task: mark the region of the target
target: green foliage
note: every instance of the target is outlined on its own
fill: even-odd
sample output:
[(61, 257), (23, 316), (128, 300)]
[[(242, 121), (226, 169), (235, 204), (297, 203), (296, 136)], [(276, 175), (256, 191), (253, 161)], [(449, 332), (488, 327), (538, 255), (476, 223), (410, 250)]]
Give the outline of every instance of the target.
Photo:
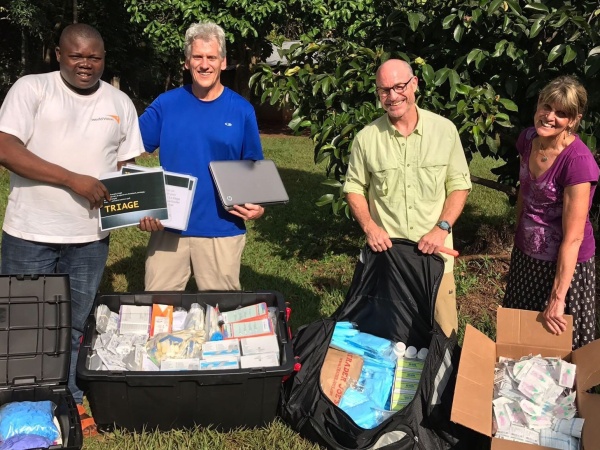
[[(514, 143), (520, 131), (531, 124), (537, 93), (545, 83), (559, 74), (572, 73), (584, 80), (590, 94), (590, 108), (580, 129), (580, 135), (590, 148), (595, 149), (600, 116), (598, 83), (595, 76), (600, 69), (600, 49), (598, 31), (598, 2), (587, 0), (575, 2), (551, 0), (534, 1), (496, 0), (441, 0), (390, 2), (377, 2), (372, 21), (366, 21), (359, 27), (361, 34), (355, 38), (313, 39), (305, 36), (301, 43), (282, 53), (287, 62), (277, 67), (259, 66), (251, 79), (251, 86), (264, 103), (292, 106), (294, 112), (290, 127), (297, 132), (308, 130), (315, 144), (315, 162), (326, 161), (326, 174), (339, 184), (330, 183), (334, 188), (343, 183), (352, 140), (356, 132), (383, 112), (374, 93), (374, 75), (379, 63), (393, 57), (410, 62), (419, 78), (420, 94), (417, 100), (420, 106), (443, 115), (455, 123), (468, 156), (479, 153), (506, 161), (506, 165), (496, 170), (501, 182), (516, 184)], [(349, 212), (338, 188), (337, 194), (324, 195), (317, 204), (331, 204), (334, 212)]]
[[(228, 43), (228, 64), (236, 63), (239, 78), (243, 79), (256, 60), (263, 59), (271, 54), (271, 45), (268, 39), (275, 24), (284, 22), (288, 13), (286, 0), (227, 0), (223, 1), (217, 0), (124, 0), (132, 21), (143, 26), (145, 35), (157, 51), (163, 61), (179, 69), (182, 63), (185, 31), (192, 23), (202, 21), (212, 21), (222, 26), (225, 30)], [(237, 90), (244, 94), (244, 86), (240, 85)]]

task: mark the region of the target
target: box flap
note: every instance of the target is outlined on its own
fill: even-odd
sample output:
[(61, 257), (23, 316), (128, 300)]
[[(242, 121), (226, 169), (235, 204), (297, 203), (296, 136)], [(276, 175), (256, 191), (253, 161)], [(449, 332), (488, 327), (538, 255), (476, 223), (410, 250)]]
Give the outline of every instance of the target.
[(540, 312), (499, 307), (497, 311), (497, 351), (498, 355), (514, 358), (519, 358), (534, 353), (538, 353), (546, 357), (554, 357), (558, 356), (562, 358), (569, 356), (572, 346), (572, 316), (568, 315), (564, 316), (567, 321), (567, 331), (558, 335), (552, 334), (545, 326)]
[(595, 448), (600, 440), (600, 395), (586, 392), (595, 386), (600, 385), (600, 340), (596, 340), (591, 343), (572, 352), (572, 362), (577, 365), (576, 374), (577, 404), (580, 416), (585, 417), (582, 439), (583, 441), (583, 448), (586, 450)]
[(598, 448), (598, 444), (600, 441), (600, 395), (588, 393), (579, 393), (578, 391), (577, 396), (578, 411), (580, 416), (585, 418), (582, 436), (583, 450), (594, 450)]
[(494, 342), (482, 333), (470, 325), (467, 325), (461, 354), (451, 414), (451, 420), (486, 435), (491, 437), (492, 417), (492, 403), (494, 375), (494, 369), (496, 357), (496, 347)]
[(596, 340), (572, 352), (571, 358), (571, 362), (577, 366), (576, 370), (577, 378), (577, 388), (578, 392), (583, 392), (588, 390), (597, 385), (600, 385), (600, 340)]
[(505, 439), (493, 438), (492, 441), (491, 450), (555, 450), (549, 447), (536, 445), (507, 440)]

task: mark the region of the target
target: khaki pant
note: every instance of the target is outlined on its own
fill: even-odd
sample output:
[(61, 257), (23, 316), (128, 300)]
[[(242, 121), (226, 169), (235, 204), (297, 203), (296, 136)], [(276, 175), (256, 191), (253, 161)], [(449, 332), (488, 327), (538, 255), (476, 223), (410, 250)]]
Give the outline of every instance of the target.
[(434, 317), (444, 333), (449, 337), (453, 330), (458, 332), (458, 323), (456, 297), (455, 290), (456, 290), (454, 276), (452, 272), (444, 274), (439, 288), (435, 306)]
[(149, 242), (145, 267), (145, 290), (149, 291), (158, 290), (170, 290), (179, 291), (184, 290), (193, 270), (194, 277), (199, 291), (212, 290), (241, 290), (239, 278), (242, 253), (245, 245), (246, 234), (230, 237), (207, 238), (197, 237), (187, 237), (166, 231), (152, 232)]

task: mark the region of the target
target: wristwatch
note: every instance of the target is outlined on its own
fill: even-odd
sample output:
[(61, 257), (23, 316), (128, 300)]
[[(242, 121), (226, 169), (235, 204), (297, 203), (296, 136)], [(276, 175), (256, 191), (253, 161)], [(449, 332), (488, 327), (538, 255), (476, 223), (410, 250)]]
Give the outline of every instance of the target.
[(452, 228), (449, 222), (448, 222), (444, 220), (440, 220), (436, 225), (443, 230), (448, 232), (449, 234), (452, 232)]

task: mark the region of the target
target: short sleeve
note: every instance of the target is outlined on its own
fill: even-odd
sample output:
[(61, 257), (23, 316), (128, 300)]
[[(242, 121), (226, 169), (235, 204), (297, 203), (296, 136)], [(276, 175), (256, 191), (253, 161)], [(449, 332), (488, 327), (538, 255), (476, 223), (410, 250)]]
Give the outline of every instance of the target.
[(10, 134), (18, 138), (26, 145), (33, 134), (35, 118), (40, 102), (39, 86), (36, 82), (35, 76), (25, 76), (16, 81), (9, 91), (0, 109), (0, 131)]
[(160, 139), (162, 127), (162, 110), (159, 95), (159, 97), (152, 102), (146, 109), (139, 119), (139, 126), (145, 150), (150, 153), (157, 149), (160, 145)]
[(516, 145), (517, 150), (520, 156), (522, 156), (529, 152), (530, 152), (532, 140), (536, 137), (536, 132), (534, 127), (529, 127), (521, 132), (517, 140)]
[(119, 146), (118, 153), (118, 161), (124, 161), (135, 158), (143, 153), (144, 149), (140, 132), (137, 113), (131, 100), (128, 98), (126, 102), (125, 109), (124, 133), (124, 137)]
[(472, 187), (469, 169), (464, 150), (456, 127), (452, 124), (453, 142), (446, 176), (445, 187), (448, 194), (457, 190), (470, 190)]
[(263, 154), (259, 131), (255, 113), (253, 108), (250, 106), (248, 112), (245, 117), (244, 132), (242, 155), (242, 159), (246, 159), (259, 160), (263, 159)]
[(593, 156), (586, 147), (583, 151), (579, 151), (566, 162), (557, 180), (562, 186), (570, 186), (583, 183), (588, 183), (597, 184), (600, 172), (600, 171), (596, 162)]

